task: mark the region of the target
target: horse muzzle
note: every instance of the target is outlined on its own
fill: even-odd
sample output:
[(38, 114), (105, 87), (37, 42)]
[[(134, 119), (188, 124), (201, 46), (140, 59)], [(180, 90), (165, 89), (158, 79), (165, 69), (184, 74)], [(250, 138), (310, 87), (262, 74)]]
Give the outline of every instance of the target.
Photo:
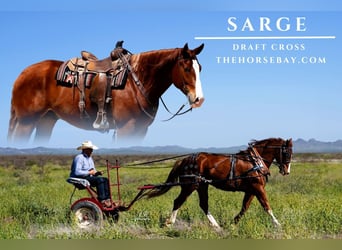
[(194, 99), (196, 100), (191, 101), (191, 98), (189, 98), (189, 102), (191, 106), (191, 108), (199, 108), (202, 104), (204, 102), (204, 98), (202, 96), (201, 98), (197, 97), (197, 98)]
[(283, 176), (288, 175), (290, 174), (290, 170), (289, 166), (283, 166), (279, 169), (279, 173), (283, 175)]
[(280, 172), (283, 176), (288, 175), (289, 175), (289, 173), (284, 171), (280, 171)]

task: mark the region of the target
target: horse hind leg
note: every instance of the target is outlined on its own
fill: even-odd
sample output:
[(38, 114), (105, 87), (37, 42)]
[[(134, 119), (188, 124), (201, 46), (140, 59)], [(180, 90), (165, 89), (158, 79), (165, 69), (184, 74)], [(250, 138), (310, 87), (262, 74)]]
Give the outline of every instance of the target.
[(38, 122), (36, 128), (35, 139), (35, 143), (39, 143), (39, 144), (43, 143), (47, 143), (51, 137), (52, 131), (58, 119), (57, 115), (54, 112), (50, 111), (49, 110)]
[(208, 198), (208, 184), (202, 184), (204, 183), (200, 184), (198, 189), (197, 190), (199, 197), (199, 205), (206, 215), (210, 223), (214, 228), (219, 230), (221, 229), (219, 225), (215, 219), (211, 214), (209, 211)]
[(7, 141), (12, 144), (14, 135), (16, 129), (18, 125), (18, 120), (14, 109), (11, 106), (11, 111), (9, 123), (7, 138)]
[(169, 218), (169, 219), (166, 220), (165, 224), (166, 226), (170, 226), (174, 224), (175, 223), (178, 212), (178, 209), (173, 210), (175, 209), (173, 209), (171, 214)]
[(186, 200), (189, 195), (195, 190), (195, 187), (192, 185), (182, 185), (181, 187), (181, 191), (179, 195), (174, 201), (173, 209), (170, 217), (165, 221), (166, 226), (169, 226), (175, 223), (177, 215), (179, 209)]
[(11, 112), (10, 122), (9, 120), (8, 136), (7, 137), (8, 143), (13, 144), (17, 144), (28, 143), (28, 142), (35, 127), (35, 124), (34, 119), (18, 119), (13, 109)]

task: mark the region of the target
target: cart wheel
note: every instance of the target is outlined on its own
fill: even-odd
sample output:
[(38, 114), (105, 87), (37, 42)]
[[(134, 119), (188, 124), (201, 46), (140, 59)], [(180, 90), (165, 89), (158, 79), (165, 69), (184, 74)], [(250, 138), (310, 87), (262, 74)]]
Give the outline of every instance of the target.
[(95, 203), (88, 201), (82, 201), (80, 202), (75, 204), (72, 208), (72, 215), (74, 220), (73, 220), (76, 224), (77, 226), (83, 229), (87, 229), (95, 227), (101, 227), (103, 223), (103, 214), (101, 210)]

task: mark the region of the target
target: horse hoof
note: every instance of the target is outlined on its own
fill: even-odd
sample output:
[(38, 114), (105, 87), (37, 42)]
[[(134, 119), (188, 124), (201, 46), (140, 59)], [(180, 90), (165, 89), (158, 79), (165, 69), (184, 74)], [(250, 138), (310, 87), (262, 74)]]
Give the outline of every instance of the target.
[(164, 225), (169, 228), (174, 224), (168, 219), (166, 220)]
[(279, 223), (273, 223), (274, 227), (277, 229), (281, 229), (281, 224)]
[(216, 232), (219, 233), (223, 232), (223, 229), (219, 226), (215, 226), (213, 227)]

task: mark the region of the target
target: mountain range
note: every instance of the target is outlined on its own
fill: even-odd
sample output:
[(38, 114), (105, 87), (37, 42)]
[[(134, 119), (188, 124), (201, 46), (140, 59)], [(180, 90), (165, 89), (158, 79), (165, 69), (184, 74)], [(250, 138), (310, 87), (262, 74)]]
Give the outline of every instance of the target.
[[(244, 145), (229, 147), (188, 148), (184, 147), (174, 145), (176, 146), (160, 146), (150, 147), (138, 146), (123, 148), (106, 148), (97, 150), (95, 154), (129, 154), (133, 155), (152, 154), (185, 154), (195, 152), (203, 152), (201, 151), (217, 153), (236, 153), (240, 150), (248, 148)], [(324, 142), (313, 139), (308, 140), (298, 139), (293, 142), (294, 146), (293, 153), (342, 153), (342, 140), (338, 140), (333, 142)], [(29, 154), (38, 155), (75, 155), (75, 149), (71, 148), (50, 148), (46, 147), (24, 148), (13, 148), (9, 147), (3, 148), (0, 147), (0, 155), (31, 155)]]

